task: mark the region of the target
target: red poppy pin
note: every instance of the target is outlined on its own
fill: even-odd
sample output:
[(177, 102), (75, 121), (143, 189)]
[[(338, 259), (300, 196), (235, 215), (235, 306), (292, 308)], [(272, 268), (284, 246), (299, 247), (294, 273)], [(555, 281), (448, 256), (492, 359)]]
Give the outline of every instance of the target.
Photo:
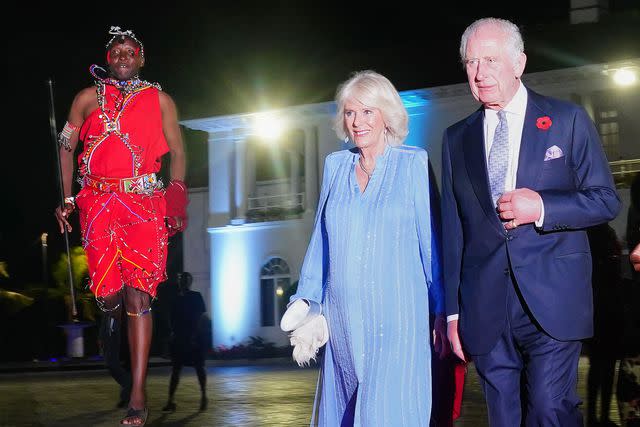
[(551, 127), (552, 123), (552, 121), (549, 116), (542, 116), (544, 117), (539, 117), (536, 122), (537, 129), (538, 128), (542, 130), (547, 130)]

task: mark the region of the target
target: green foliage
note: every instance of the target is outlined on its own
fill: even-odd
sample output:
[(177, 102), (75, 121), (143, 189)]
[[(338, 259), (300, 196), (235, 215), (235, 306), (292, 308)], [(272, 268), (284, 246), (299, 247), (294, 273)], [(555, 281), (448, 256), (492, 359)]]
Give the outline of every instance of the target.
[[(86, 254), (81, 246), (75, 246), (70, 249), (70, 255), (73, 284), (76, 296), (76, 304), (79, 314), (80, 319), (92, 321), (96, 321), (97, 315), (97, 308), (93, 294), (83, 285), (88, 275), (88, 263)], [(52, 274), (56, 286), (56, 290), (51, 290), (53, 294), (60, 294), (64, 297), (65, 303), (71, 313), (71, 301), (69, 293), (69, 289), (68, 258), (66, 253), (63, 253), (54, 265), (52, 269)]]
[(24, 295), (20, 293), (0, 289), (0, 310), (3, 314), (11, 316), (15, 314), (25, 308), (33, 304), (34, 299), (28, 296)]
[(7, 263), (3, 261), (0, 261), (0, 278), (5, 278), (3, 279), (9, 278), (8, 267)]
[[(82, 247), (78, 246), (70, 248), (72, 276), (75, 288), (79, 290), (82, 289), (82, 282), (88, 273), (88, 266), (87, 257)], [(67, 254), (63, 253), (53, 267), (52, 271), (52, 275), (56, 284), (60, 288), (69, 289), (68, 260)]]
[[(0, 289), (0, 313), (9, 316), (13, 315), (25, 308), (33, 304), (34, 299), (26, 295), (13, 291), (5, 289)], [(3, 261), (0, 261), (0, 284), (5, 285), (10, 276), (7, 262)]]

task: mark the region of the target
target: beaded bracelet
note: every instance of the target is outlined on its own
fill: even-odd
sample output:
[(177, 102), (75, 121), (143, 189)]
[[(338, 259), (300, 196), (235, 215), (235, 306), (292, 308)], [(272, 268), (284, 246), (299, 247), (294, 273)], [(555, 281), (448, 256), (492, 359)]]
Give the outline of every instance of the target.
[(70, 140), (73, 132), (78, 132), (81, 128), (67, 121), (64, 126), (62, 130), (58, 135), (58, 141), (59, 145), (64, 147), (66, 151), (71, 151)]

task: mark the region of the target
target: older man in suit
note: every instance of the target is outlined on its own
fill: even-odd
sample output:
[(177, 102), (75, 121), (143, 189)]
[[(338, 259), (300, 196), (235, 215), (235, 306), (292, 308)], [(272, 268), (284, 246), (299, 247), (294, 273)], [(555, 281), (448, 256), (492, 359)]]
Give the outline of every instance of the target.
[(583, 109), (571, 103), (542, 96), (526, 88), (520, 81), (526, 62), (522, 38), (517, 26), (505, 19), (485, 18), (471, 24), (462, 36), (460, 51), (472, 94), (483, 106), (465, 119), (447, 128), (443, 140), (443, 252), (448, 334), (455, 354), (464, 360), (465, 352), (472, 357), (485, 393), (491, 426), (582, 426), (582, 421), (576, 389), (580, 340), (592, 334), (591, 258), (588, 240), (584, 228), (611, 220), (619, 213), (620, 203), (594, 124)]

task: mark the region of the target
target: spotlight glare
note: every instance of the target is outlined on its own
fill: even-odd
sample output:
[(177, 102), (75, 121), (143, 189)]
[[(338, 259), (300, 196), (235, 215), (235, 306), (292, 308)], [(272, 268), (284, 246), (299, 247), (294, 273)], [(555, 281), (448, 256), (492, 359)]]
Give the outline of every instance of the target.
[(281, 134), (284, 128), (284, 124), (282, 120), (277, 117), (273, 115), (262, 115), (257, 117), (254, 125), (257, 134), (261, 137), (267, 140), (274, 140), (278, 138)]
[(615, 83), (621, 86), (628, 86), (636, 82), (636, 75), (633, 71), (629, 69), (621, 68), (616, 71), (613, 77)]

